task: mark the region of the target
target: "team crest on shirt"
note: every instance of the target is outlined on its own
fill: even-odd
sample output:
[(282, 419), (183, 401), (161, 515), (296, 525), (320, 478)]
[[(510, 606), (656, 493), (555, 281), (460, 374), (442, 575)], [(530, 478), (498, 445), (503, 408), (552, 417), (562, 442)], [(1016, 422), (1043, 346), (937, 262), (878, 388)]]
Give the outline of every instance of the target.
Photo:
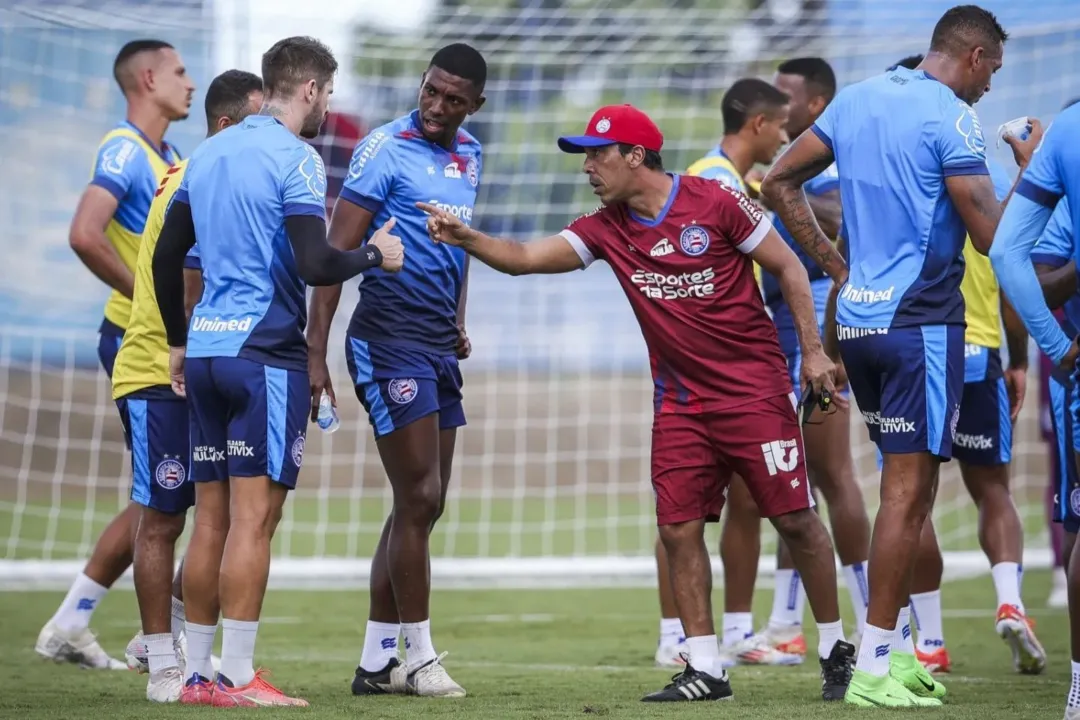
[(186, 472), (184, 467), (178, 460), (166, 457), (157, 466), (155, 472), (155, 480), (159, 486), (167, 490), (173, 490), (179, 487), (184, 483), (186, 476)]
[(693, 257), (699, 256), (706, 252), (710, 243), (710, 239), (708, 233), (701, 227), (697, 225), (691, 225), (682, 230), (680, 237), (680, 247), (686, 255)]
[(293, 442), (290, 452), (291, 458), (297, 468), (301, 467), (305, 446), (305, 437), (301, 434)]
[(417, 394), (418, 387), (416, 381), (411, 379), (394, 379), (389, 382), (387, 391), (390, 398), (395, 403), (404, 405), (413, 401)]
[(1076, 488), (1071, 491), (1069, 498), (1070, 511), (1075, 515), (1080, 516), (1080, 488)]
[(477, 187), (479, 179), (479, 171), (478, 164), (475, 157), (470, 157), (466, 166), (466, 175), (468, 180), (472, 187)]

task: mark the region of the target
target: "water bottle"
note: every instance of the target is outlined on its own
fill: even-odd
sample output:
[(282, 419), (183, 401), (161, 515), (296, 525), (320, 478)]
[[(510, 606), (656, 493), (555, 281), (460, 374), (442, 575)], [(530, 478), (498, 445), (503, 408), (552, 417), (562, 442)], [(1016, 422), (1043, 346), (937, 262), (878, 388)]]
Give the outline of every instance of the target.
[(327, 392), (323, 390), (320, 400), (317, 418), (317, 423), (320, 429), (327, 433), (333, 433), (340, 427), (340, 421), (335, 409)]

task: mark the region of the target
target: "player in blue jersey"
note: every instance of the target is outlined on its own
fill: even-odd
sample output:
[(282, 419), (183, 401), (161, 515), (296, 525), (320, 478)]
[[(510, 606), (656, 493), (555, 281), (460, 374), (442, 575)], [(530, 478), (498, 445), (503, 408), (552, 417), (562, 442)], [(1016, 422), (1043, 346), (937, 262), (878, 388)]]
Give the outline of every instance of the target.
[[(1025, 610), (1020, 591), (1023, 528), (1011, 494), (1009, 465), (1012, 451), (1012, 426), (1023, 402), (1026, 384), (1027, 334), (1021, 322), (1002, 297), (988, 259), (967, 242), (964, 247), (965, 273), (960, 289), (965, 301), (965, 381), (953, 447), (964, 483), (977, 507), (980, 543), (990, 563), (997, 603), (995, 630), (1010, 646), (1016, 670), (1036, 674), (1045, 667), (1045, 654)], [(914, 653), (922, 665), (934, 673), (950, 672), (951, 662), (944, 638), (941, 596), (943, 561), (932, 521), (925, 524), (910, 595), (910, 619), (914, 620), (919, 634)], [(998, 201), (1004, 201), (1014, 182), (996, 160), (986, 159)], [(897, 65), (914, 70), (923, 62), (923, 54), (906, 57)], [(1003, 325), (1008, 346), (1008, 367), (1003, 366), (1000, 351)]]
[[(1076, 240), (1080, 235), (1080, 176), (1080, 105), (1072, 105), (1059, 114), (1046, 133), (1016, 188), (1015, 197), (1006, 209), (994, 240), (990, 255), (1001, 286), (1039, 346), (1055, 364), (1062, 377), (1070, 373), (1075, 388), (1078, 339), (1070, 337), (1051, 314), (1032, 265), (1031, 253), (1056, 211), (1062, 213), (1055, 219), (1071, 229), (1073, 262), (1080, 258)], [(1071, 534), (1066, 541), (1066, 565), (1068, 573), (1072, 661), (1072, 685), (1067, 698), (1066, 719), (1080, 720), (1080, 563), (1076, 549), (1076, 534)], [(1071, 489), (1068, 498), (1058, 497), (1059, 504), (1068, 503), (1068, 511), (1075, 515), (1080, 509), (1080, 504), (1073, 506)], [(1080, 420), (1080, 404), (1073, 400), (1072, 421)], [(1059, 210), (1062, 199), (1068, 202), (1065, 210)], [(1043, 277), (1047, 285), (1052, 285), (1050, 277)], [(1072, 443), (1077, 451), (1076, 435)], [(1069, 282), (1066, 268), (1064, 282)]]
[[(93, 174), (72, 219), (69, 238), (72, 249), (95, 275), (112, 288), (100, 330), (98, 353), (104, 370), (111, 380), (114, 361), (129, 318), (134, 281), (133, 273), (140, 238), (152, 198), (162, 175), (180, 155), (164, 138), (170, 123), (187, 117), (194, 88), (180, 56), (170, 44), (160, 40), (135, 40), (124, 45), (114, 60), (113, 75), (126, 101), (126, 118), (106, 134), (98, 148)], [(58, 662), (67, 661), (93, 668), (126, 669), (126, 665), (106, 655), (88, 628), (93, 613), (110, 588), (132, 563), (134, 537), (141, 507), (132, 502), (103, 530), (83, 571), (77, 577), (57, 611), (40, 632), (35, 648), (38, 654)]]
[[(862, 706), (938, 706), (945, 691), (916, 660), (908, 623), (897, 623), (907, 603), (923, 525), (932, 507), (938, 466), (950, 457), (964, 379), (964, 302), (961, 292), (965, 227), (977, 251), (988, 252), (1001, 210), (988, 171), (981, 128), (972, 106), (989, 88), (992, 75), (1002, 64), (1007, 34), (992, 14), (972, 4), (949, 9), (935, 26), (926, 58), (918, 70), (899, 68), (843, 89), (811, 129), (795, 141), (766, 177), (762, 192), (800, 245), (835, 281), (828, 314), (830, 352), (842, 355), (850, 383), (872, 439), (882, 452), (881, 502), (873, 530), (869, 567), (870, 602), (856, 670), (845, 701)], [(822, 232), (801, 190), (804, 183), (836, 162), (843, 206), (842, 234), (850, 266)]]
[[(327, 111), (337, 63), (329, 49), (313, 38), (295, 37), (279, 41), (264, 54), (262, 64), (265, 104), (261, 112), (203, 142), (193, 154), (167, 215), (152, 262), (155, 290), (170, 349), (173, 391), (188, 398), (192, 455), (192, 478), (196, 484), (196, 522), (185, 560), (183, 583), (187, 607), (188, 662), (182, 702), (222, 707), (308, 704), (276, 689), (253, 669), (254, 646), (269, 568), (271, 540), (289, 490), (295, 487), (303, 455), (308, 411), (307, 347), (304, 337), (306, 284), (339, 283), (371, 268), (400, 269), (402, 262), (400, 241), (388, 233), (394, 221), (387, 222), (369, 246), (349, 253), (335, 250), (325, 242), (325, 172), (318, 153), (301, 139), (316, 136)], [(197, 239), (205, 289), (193, 312), (189, 331), (184, 315), (182, 271), (186, 255)], [(221, 669), (214, 684), (210, 658), (220, 606), (223, 630)]]
[[(366, 274), (360, 284), (360, 299), (348, 328), (345, 352), (356, 395), (369, 415), (379, 453), (393, 491), (394, 503), (373, 558), (370, 585), (370, 607), (362, 655), (351, 687), (354, 694), (401, 692), (426, 696), (464, 697), (465, 691), (446, 673), (432, 644), (430, 626), (429, 536), (445, 505), (458, 427), (465, 425), (458, 360), (467, 357), (469, 348), (464, 328), (467, 269), (466, 253), (459, 248), (431, 243), (426, 228), (427, 216), (414, 205), (420, 200), (439, 207), (470, 224), (482, 168), (481, 143), (459, 126), (483, 105), (487, 65), (478, 51), (459, 42), (437, 50), (422, 78), (416, 110), (373, 131), (357, 147), (330, 225), (330, 243), (343, 249), (355, 247), (389, 216), (398, 218), (398, 229), (408, 246), (409, 261), (403, 272), (393, 277), (380, 272)], [(340, 299), (340, 287), (317, 289), (312, 299), (309, 338), (312, 414), (323, 391), (334, 397), (325, 358), (330, 325)], [(398, 659), (398, 634), (405, 636), (405, 664)]]

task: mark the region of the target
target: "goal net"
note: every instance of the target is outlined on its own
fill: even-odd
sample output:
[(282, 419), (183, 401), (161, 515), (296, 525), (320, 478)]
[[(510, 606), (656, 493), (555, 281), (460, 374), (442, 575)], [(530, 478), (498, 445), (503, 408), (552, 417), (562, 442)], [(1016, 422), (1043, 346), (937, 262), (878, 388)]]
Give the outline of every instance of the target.
[[(160, 36), (179, 48), (199, 88), (191, 118), (173, 125), (168, 136), (187, 156), (203, 136), (202, 94), (213, 75), (229, 67), (259, 71), (259, 54), (284, 34), (308, 33), (329, 41), (341, 62), (332, 121), (317, 143), (327, 160), (334, 195), (353, 145), (367, 130), (412, 109), (426, 61), (439, 46), (462, 39), (480, 48), (488, 60), (487, 104), (466, 125), (485, 144), (485, 172), (474, 217), (486, 232), (525, 239), (554, 232), (593, 204), (577, 160), (555, 150), (557, 134), (578, 131), (600, 103), (631, 102), (650, 112), (665, 133), (664, 164), (683, 170), (721, 137), (720, 97), (733, 80), (748, 75), (770, 78), (778, 60), (799, 55), (822, 55), (834, 63), (842, 85), (864, 78), (927, 46), (933, 24), (951, 1), (912, 0), (899, 4), (866, 0), (507, 0), (362, 2), (255, 2), (39, 0), (0, 8), (0, 210), (4, 267), (0, 289), (0, 585), (67, 582), (90, 552), (102, 527), (127, 501), (130, 467), (107, 379), (96, 363), (96, 333), (106, 292), (67, 247), (67, 228), (102, 134), (123, 115), (122, 99), (111, 78), (111, 62), (121, 43), (137, 37)], [(648, 474), (652, 392), (644, 345), (626, 300), (606, 265), (566, 276), (506, 278), (474, 262), (469, 288), (468, 328), (475, 351), (463, 365), (468, 425), (459, 435), (450, 497), (432, 540), (433, 576), (442, 583), (650, 582), (655, 524)], [(331, 436), (311, 425), (304, 467), (275, 539), (275, 583), (362, 584), (391, 499), (366, 418), (351, 393), (342, 350), (344, 328), (357, 295), (354, 281), (345, 290), (332, 337), (331, 363), (343, 426)], [(999, 123), (1029, 113), (1048, 121), (1080, 87), (1080, 25), (1067, 0), (1021, 4), (988, 1), (1011, 33), (1004, 65), (978, 109), (991, 153), (1015, 168), (992, 134)], [(1041, 438), (1035, 370), (1014, 440), (1013, 484), (1025, 528), (1028, 566), (1049, 562), (1044, 500), (1049, 480), (1048, 447)], [(975, 512), (952, 462), (942, 475), (935, 515), (950, 569), (979, 573), (988, 566), (978, 551)], [(852, 428), (859, 477), (871, 510), (877, 507), (877, 458), (860, 420)], [(764, 529), (762, 569), (772, 568), (773, 532)]]

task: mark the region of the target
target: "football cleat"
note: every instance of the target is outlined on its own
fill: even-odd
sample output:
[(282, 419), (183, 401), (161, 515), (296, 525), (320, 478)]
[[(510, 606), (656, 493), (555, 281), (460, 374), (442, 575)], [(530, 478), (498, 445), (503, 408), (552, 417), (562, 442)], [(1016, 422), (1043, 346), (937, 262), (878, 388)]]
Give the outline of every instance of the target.
[(672, 644), (659, 644), (654, 656), (655, 666), (663, 668), (681, 668), (686, 664), (683, 655), (688, 653), (688, 648), (683, 637), (678, 643)]
[(927, 668), (918, 660), (914, 654), (894, 650), (889, 654), (890, 670), (890, 675), (899, 682), (913, 694), (920, 697), (928, 697), (940, 700), (946, 695), (946, 687), (934, 679)]
[(353, 695), (398, 694), (406, 694), (406, 684), (407, 670), (398, 658), (394, 657), (390, 659), (383, 669), (371, 672), (364, 670), (361, 666), (357, 666), (351, 687)]
[(941, 673), (949, 673), (951, 670), (951, 661), (946, 648), (942, 647), (936, 649), (931, 652), (925, 652), (916, 647), (915, 656), (928, 672), (936, 674)]
[(409, 672), (406, 677), (406, 690), (408, 694), (426, 697), (466, 697), (466, 691), (451, 678), (441, 663), (447, 653), (445, 652), (434, 659)]
[(878, 677), (863, 671), (855, 670), (844, 698), (845, 703), (863, 707), (882, 707), (886, 708), (909, 707), (940, 707), (942, 704), (940, 700), (934, 698), (920, 697), (914, 694), (892, 676), (888, 675)]
[(1018, 672), (1025, 674), (1039, 674), (1046, 668), (1046, 653), (1034, 632), (1034, 621), (1024, 615), (1016, 606), (1003, 604), (998, 610), (995, 626), (997, 634), (1004, 639), (1011, 648), (1014, 668)]
[(87, 669), (128, 670), (126, 664), (112, 658), (102, 649), (92, 631), (85, 629), (75, 632), (64, 632), (51, 621), (41, 629), (35, 645), (35, 650), (40, 656), (58, 663), (70, 662)]
[(212, 706), (221, 708), (240, 707), (292, 706), (305, 707), (309, 705), (306, 700), (290, 697), (269, 683), (265, 678), (266, 672), (260, 669), (256, 671), (254, 678), (247, 684), (236, 688), (225, 676), (219, 674), (212, 692)]
[(733, 694), (726, 671), (721, 678), (716, 678), (706, 673), (696, 670), (690, 665), (688, 658), (683, 658), (686, 662), (683, 672), (672, 677), (672, 682), (660, 690), (649, 694), (642, 698), (642, 702), (672, 702), (718, 700), (729, 700), (733, 698)]
[(844, 641), (837, 641), (834, 646), (828, 658), (819, 658), (822, 682), (822, 698), (827, 701), (838, 701), (844, 699), (853, 674), (855, 662), (855, 649), (853, 645)]
[(774, 646), (768, 637), (763, 634), (754, 634), (738, 643), (730, 649), (730, 653), (738, 664), (787, 666), (802, 664), (805, 658), (805, 639), (803, 642), (804, 654), (799, 654), (783, 651)]

